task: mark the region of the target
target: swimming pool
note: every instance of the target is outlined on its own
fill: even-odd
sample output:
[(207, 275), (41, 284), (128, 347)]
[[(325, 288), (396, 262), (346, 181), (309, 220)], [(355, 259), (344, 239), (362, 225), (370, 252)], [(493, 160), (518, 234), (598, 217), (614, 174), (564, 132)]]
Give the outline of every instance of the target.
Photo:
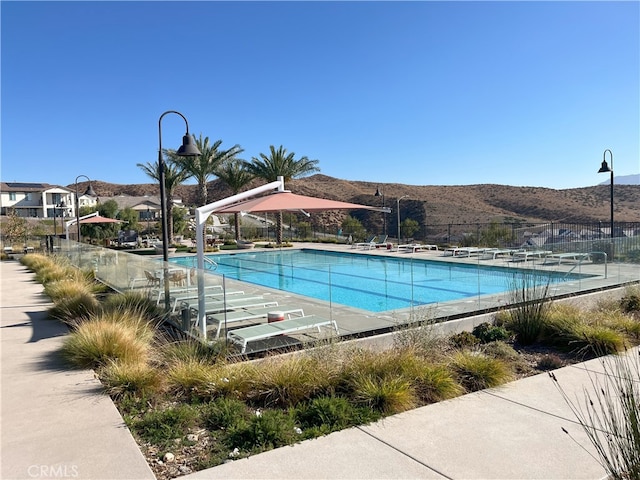
[[(524, 275), (521, 269), (505, 267), (476, 265), (411, 258), (403, 258), (302, 249), (293, 250), (224, 254), (209, 257), (219, 265), (210, 273), (250, 283), (373, 312), (380, 312), (506, 292), (518, 285), (516, 276)], [(537, 271), (535, 275), (525, 281), (530, 285), (532, 281), (538, 284), (557, 283), (585, 277), (579, 274), (567, 275), (561, 272)], [(177, 257), (170, 261), (186, 266), (193, 266), (194, 257)]]

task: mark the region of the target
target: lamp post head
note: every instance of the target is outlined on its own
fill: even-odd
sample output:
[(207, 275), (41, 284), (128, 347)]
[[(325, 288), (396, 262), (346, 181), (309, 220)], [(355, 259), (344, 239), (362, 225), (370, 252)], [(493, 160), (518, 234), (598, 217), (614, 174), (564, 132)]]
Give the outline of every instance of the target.
[(374, 195), (374, 196), (378, 197), (383, 195), (380, 190), (378, 186)]
[(88, 187), (84, 193), (84, 195), (88, 196), (97, 197), (97, 195), (93, 189), (90, 182)]
[(610, 169), (606, 160), (603, 160), (600, 168), (598, 172), (599, 173), (605, 173), (612, 172), (612, 170)]
[(201, 153), (195, 144), (194, 145), (193, 137), (187, 133), (187, 134), (183, 136), (183, 142), (177, 151), (176, 154), (180, 156), (186, 156), (188, 157), (201, 155)]

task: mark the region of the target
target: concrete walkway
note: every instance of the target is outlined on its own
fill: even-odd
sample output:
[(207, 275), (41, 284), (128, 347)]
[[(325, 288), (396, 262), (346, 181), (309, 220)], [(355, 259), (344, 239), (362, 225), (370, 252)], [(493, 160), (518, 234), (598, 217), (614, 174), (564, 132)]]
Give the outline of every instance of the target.
[(1, 476), (3, 480), (46, 478), (105, 479), (155, 479), (154, 475), (110, 398), (101, 392), (101, 386), (92, 371), (70, 369), (57, 354), (68, 329), (58, 321), (47, 319), (47, 310), (52, 304), (44, 294), (42, 285), (35, 282), (33, 274), (16, 261), (0, 261), (0, 303), (1, 389), (0, 446)]
[[(257, 455), (182, 477), (183, 480), (208, 479), (573, 479), (603, 479), (606, 473), (593, 456), (595, 451), (548, 375), (541, 374), (494, 389), (471, 394), (390, 417), (372, 425), (350, 429)], [(72, 370), (64, 367), (57, 353), (67, 330), (56, 321), (46, 319), (49, 302), (29, 271), (16, 262), (0, 262), (1, 348), (2, 371), (1, 466), (2, 479), (55, 478), (100, 479), (154, 479), (153, 475), (118, 412), (107, 396), (100, 392), (100, 385), (91, 371)], [(583, 388), (591, 385), (591, 378), (600, 375), (601, 364), (596, 360), (555, 371), (560, 383), (572, 398), (583, 398)]]

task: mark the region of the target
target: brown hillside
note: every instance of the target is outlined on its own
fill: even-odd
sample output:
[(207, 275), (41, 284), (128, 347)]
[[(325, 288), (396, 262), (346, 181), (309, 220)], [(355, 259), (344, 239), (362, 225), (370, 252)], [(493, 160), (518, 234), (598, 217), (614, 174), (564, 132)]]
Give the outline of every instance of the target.
[[(482, 223), (491, 221), (520, 220), (528, 222), (585, 222), (608, 221), (610, 214), (610, 189), (608, 185), (560, 190), (537, 187), (517, 187), (491, 184), (460, 186), (417, 186), (398, 184), (378, 184), (369, 182), (349, 181), (318, 174), (306, 178), (289, 181), (287, 188), (295, 193), (378, 206), (382, 206), (382, 198), (373, 196), (378, 187), (384, 192), (385, 204), (395, 212), (397, 198), (407, 195), (401, 202), (403, 211), (422, 210), (423, 223), (434, 224), (465, 223)], [(615, 221), (640, 222), (640, 185), (615, 185)], [(104, 196), (121, 195), (159, 195), (158, 184), (144, 184), (122, 185), (93, 181), (92, 185), (97, 194)], [(209, 183), (208, 188), (209, 202), (233, 195), (218, 179)], [(188, 205), (195, 205), (196, 185), (182, 185), (176, 189), (175, 195)], [(343, 214), (338, 212), (321, 215), (332, 224), (339, 221)], [(262, 185), (262, 181), (256, 181), (252, 186)]]

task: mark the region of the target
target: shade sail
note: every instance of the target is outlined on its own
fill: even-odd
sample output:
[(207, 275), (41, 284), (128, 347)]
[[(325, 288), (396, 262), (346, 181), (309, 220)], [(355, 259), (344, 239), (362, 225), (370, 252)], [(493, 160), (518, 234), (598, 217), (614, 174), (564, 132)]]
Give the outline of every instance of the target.
[(88, 217), (88, 218), (81, 219), (79, 223), (81, 224), (114, 223), (121, 223), (121, 221), (119, 220), (101, 216), (97, 214), (97, 216)]
[(326, 199), (295, 194), (288, 191), (274, 193), (258, 198), (243, 201), (233, 205), (221, 208), (215, 212), (225, 214), (245, 212), (265, 212), (288, 211), (296, 211), (303, 210), (307, 212), (314, 211), (364, 209), (378, 211), (387, 211), (388, 209)]

